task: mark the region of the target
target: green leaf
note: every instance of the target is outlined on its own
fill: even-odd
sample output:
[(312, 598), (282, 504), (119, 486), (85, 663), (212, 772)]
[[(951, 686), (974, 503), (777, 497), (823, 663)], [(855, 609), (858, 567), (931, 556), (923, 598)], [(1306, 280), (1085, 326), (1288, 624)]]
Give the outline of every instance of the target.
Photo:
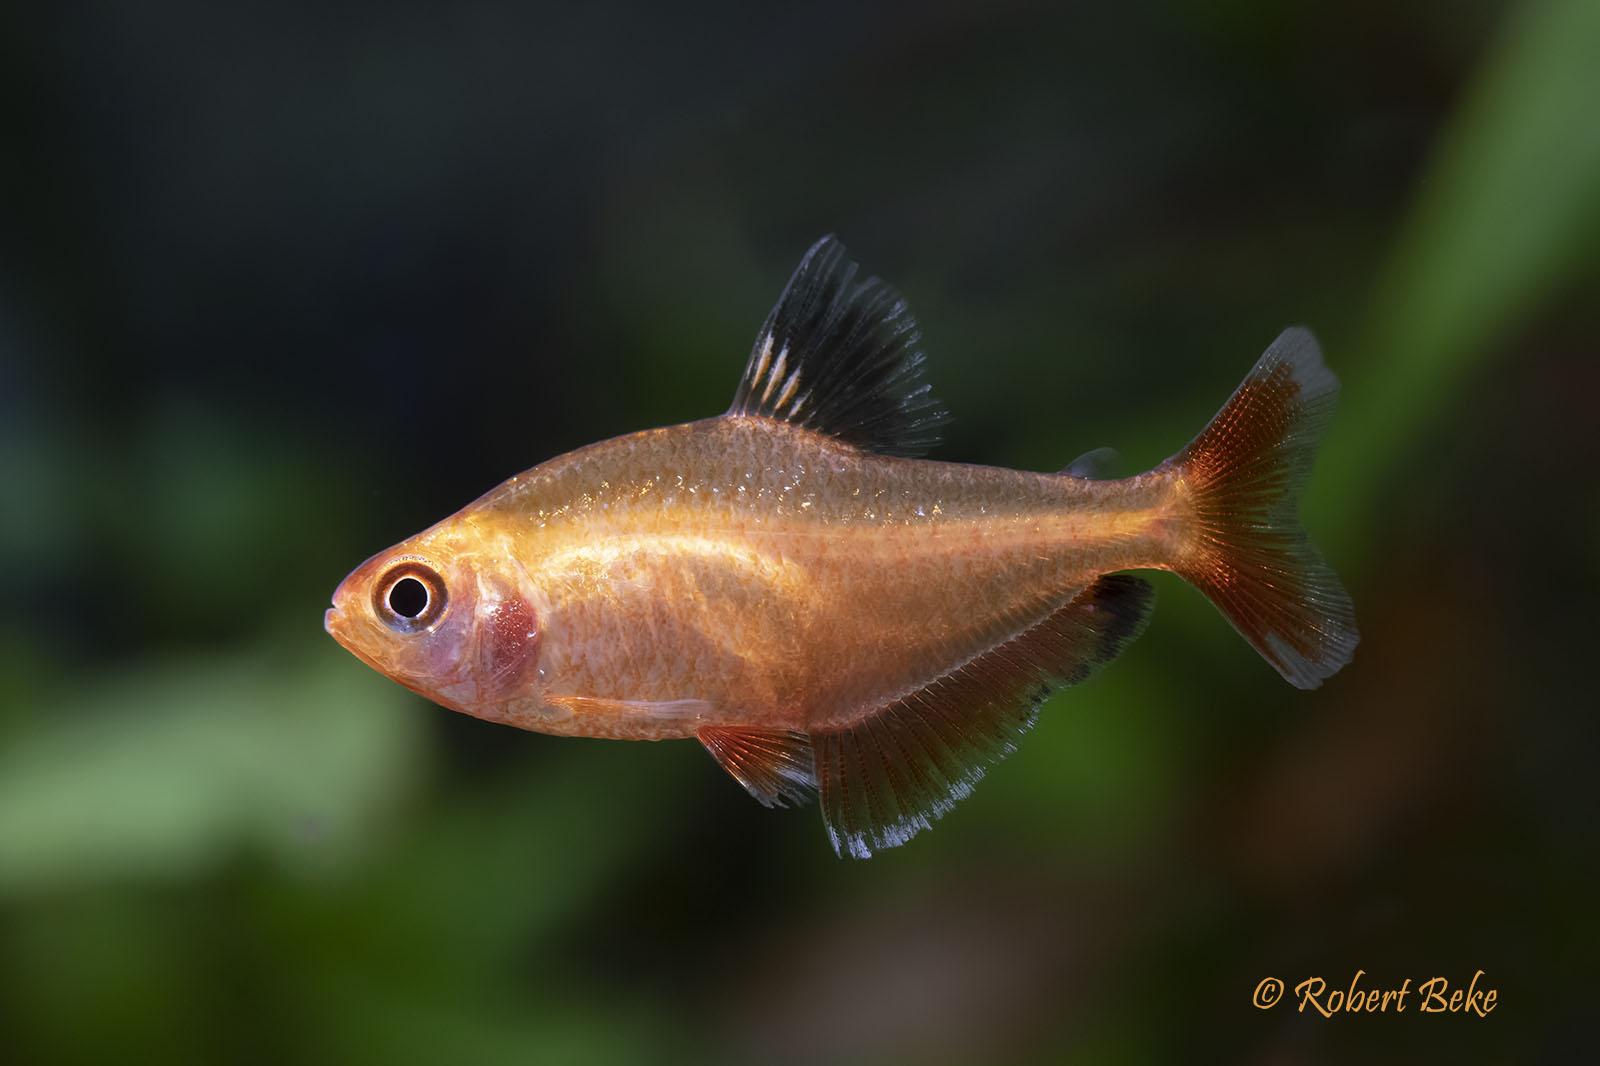
[[(1544, 0), (1517, 8), (1455, 120), (1443, 136), (1415, 207), (1378, 286), (1365, 333), (1365, 366), (1347, 375), (1346, 402), (1316, 484), (1323, 506), (1376, 500), (1369, 487), (1413, 441), (1449, 412), (1473, 369), (1527, 319), (1566, 288), (1581, 269), (1590, 268), (1600, 229), (1600, 59), (1600, 5), (1590, 0)], [(1347, 514), (1334, 528), (1360, 529), (1365, 523)]]
[(0, 896), (21, 894), (116, 878), (191, 876), (244, 844), (265, 849), (289, 866), (310, 868), (340, 863), (358, 851), (414, 774), (420, 751), (419, 716), (402, 690), (357, 668), (332, 644), (310, 661), (281, 662), (265, 655), (222, 660), (175, 661), (136, 667), (121, 677), (96, 684), (41, 716), (52, 722), (0, 753)]

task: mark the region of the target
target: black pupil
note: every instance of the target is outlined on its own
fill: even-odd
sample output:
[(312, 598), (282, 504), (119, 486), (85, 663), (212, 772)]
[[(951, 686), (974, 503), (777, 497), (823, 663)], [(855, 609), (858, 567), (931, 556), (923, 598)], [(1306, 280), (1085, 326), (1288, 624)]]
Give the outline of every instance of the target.
[(428, 607), (429, 595), (427, 587), (417, 579), (410, 576), (402, 578), (391, 587), (388, 597), (389, 606), (397, 614), (406, 618), (416, 618)]

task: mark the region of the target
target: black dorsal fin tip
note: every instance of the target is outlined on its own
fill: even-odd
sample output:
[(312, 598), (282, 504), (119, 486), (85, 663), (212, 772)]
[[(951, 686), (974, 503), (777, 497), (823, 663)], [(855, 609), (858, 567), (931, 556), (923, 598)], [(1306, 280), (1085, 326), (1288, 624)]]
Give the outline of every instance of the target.
[(834, 436), (870, 451), (905, 456), (921, 455), (938, 442), (938, 429), (947, 420), (921, 376), (924, 357), (918, 348), (920, 333), (905, 301), (894, 288), (875, 276), (857, 282), (858, 269), (841, 242), (831, 235), (820, 239), (804, 256), (758, 335), (729, 413), (766, 416)]

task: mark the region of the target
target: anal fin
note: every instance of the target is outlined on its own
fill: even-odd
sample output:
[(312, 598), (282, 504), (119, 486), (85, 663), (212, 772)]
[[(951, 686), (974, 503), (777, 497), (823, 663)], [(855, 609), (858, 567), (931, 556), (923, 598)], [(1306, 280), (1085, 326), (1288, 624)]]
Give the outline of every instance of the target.
[(830, 838), (837, 852), (864, 859), (876, 850), (901, 844), (964, 798), (989, 767), (1014, 750), (1014, 740), (1032, 725), (1039, 705), (1054, 685), (1078, 683), (1119, 653), (1144, 628), (1153, 594), (1146, 581), (1117, 573), (1101, 577), (1033, 627), (853, 725), (810, 734), (815, 763), (814, 779)]

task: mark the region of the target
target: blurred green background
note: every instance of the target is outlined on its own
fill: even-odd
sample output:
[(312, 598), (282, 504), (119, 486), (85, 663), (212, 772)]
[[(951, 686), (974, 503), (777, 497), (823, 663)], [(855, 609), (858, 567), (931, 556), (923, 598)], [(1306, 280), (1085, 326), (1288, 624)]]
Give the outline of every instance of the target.
[[(1593, 650), (1600, 515), (1593, 405), (1600, 379), (1600, 4), (1191, 2), (710, 5), (692, 14), (630, 0), (544, 7), (493, 0), (359, 6), (154, 1), (7, 5), (0, 13), (0, 536), (8, 609), (0, 613), (0, 1045), (6, 1062), (931, 1063), (1573, 1061), (1592, 1051), (1597, 988), (1595, 698), (1577, 660)], [(322, 632), (322, 609), (346, 570), (521, 469), (588, 440), (721, 411), (759, 324), (804, 248), (828, 231), (905, 292), (922, 324), (932, 381), (955, 418), (937, 457), (1047, 470), (1107, 443), (1140, 470), (1186, 443), (1283, 326), (1315, 327), (1346, 392), (1306, 503), (1306, 521), (1353, 593), (1365, 639), (1353, 664), (1314, 694), (1290, 689), (1186, 585), (1163, 576), (1150, 632), (1100, 678), (1053, 698), (1026, 744), (932, 832), (863, 864), (834, 858), (815, 810), (764, 812), (694, 745), (570, 741), (517, 732), (436, 709), (358, 663)], [(1316, 1016), (1250, 1003), (1262, 977), (1384, 988), (1482, 971), (1500, 999), (1493, 1015)]]

